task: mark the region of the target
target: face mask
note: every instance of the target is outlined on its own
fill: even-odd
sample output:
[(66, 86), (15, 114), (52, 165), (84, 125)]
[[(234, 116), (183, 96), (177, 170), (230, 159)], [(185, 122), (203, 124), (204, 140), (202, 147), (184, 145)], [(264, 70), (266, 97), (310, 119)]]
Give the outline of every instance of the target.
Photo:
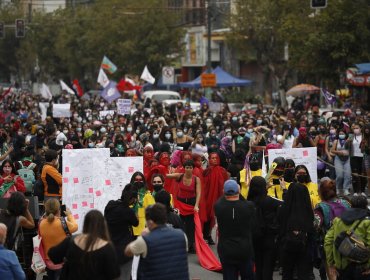
[(262, 120), (257, 120), (257, 125), (261, 125), (262, 124)]
[(228, 135), (225, 137), (231, 140), (232, 138), (232, 136), (230, 135)]
[(251, 134), (252, 132), (253, 134), (253, 129), (248, 129), (247, 132)]
[(136, 130), (136, 134), (140, 134), (140, 130)]
[(206, 122), (206, 126), (209, 127), (213, 124), (210, 122)]
[(90, 143), (89, 142), (88, 147), (93, 148), (95, 146), (94, 143)]
[(155, 192), (157, 192), (163, 189), (163, 184), (153, 184), (153, 188)]
[(142, 182), (135, 182), (134, 185), (139, 189), (141, 189), (145, 187), (144, 183)]
[(361, 111), (356, 111), (356, 115), (361, 115)]
[(232, 117), (232, 121), (236, 122), (237, 121), (237, 117)]
[(284, 172), (283, 170), (276, 170), (272, 173), (275, 175), (280, 177), (281, 176), (285, 173)]
[(190, 119), (189, 121), (188, 119), (187, 124), (192, 125), (192, 121)]
[(216, 134), (211, 134), (211, 137), (214, 138), (216, 137)]
[(344, 140), (346, 137), (346, 136), (341, 134), (340, 136), (339, 134), (339, 138), (340, 140)]
[(68, 134), (68, 130), (63, 130), (63, 132), (65, 135)]
[(169, 140), (171, 138), (171, 134), (167, 133), (165, 134), (165, 138)]
[(78, 117), (78, 114), (74, 114), (73, 117), (76, 118)]
[(231, 129), (225, 129), (225, 131), (226, 133), (231, 132)]
[(81, 132), (82, 128), (81, 127), (77, 127), (76, 130), (77, 132)]
[(159, 134), (153, 134), (153, 139), (158, 139), (159, 138)]
[(188, 131), (188, 129), (186, 128), (184, 128), (184, 133), (187, 133)]
[(182, 138), (183, 136), (183, 132), (177, 132), (177, 136), (178, 138)]
[(268, 112), (265, 110), (262, 111), (264, 114)]
[(132, 131), (132, 127), (127, 127), (127, 132), (131, 132)]
[(359, 129), (354, 129), (354, 134), (358, 135), (361, 134), (361, 130)]
[(102, 133), (106, 133), (106, 127), (105, 129), (104, 127), (100, 129), (101, 134)]
[(3, 169), (6, 174), (10, 174), (12, 170), (12, 168), (10, 167), (4, 167)]
[(284, 180), (287, 182), (291, 182), (293, 181), (294, 173), (294, 168), (287, 168), (286, 170), (285, 168), (284, 175)]
[(138, 121), (142, 124), (145, 122), (143, 121), (145, 120), (141, 119)]
[(110, 116), (106, 116), (107, 121), (108, 120), (111, 120), (113, 118)]
[(223, 121), (223, 124), (226, 125), (227, 123), (227, 121)]
[(330, 130), (330, 134), (334, 135), (336, 132), (336, 130), (332, 129)]
[(296, 175), (298, 176), (296, 177), (298, 182), (301, 183), (306, 183), (307, 179), (308, 178), (306, 174), (302, 175), (304, 174), (300, 175)]

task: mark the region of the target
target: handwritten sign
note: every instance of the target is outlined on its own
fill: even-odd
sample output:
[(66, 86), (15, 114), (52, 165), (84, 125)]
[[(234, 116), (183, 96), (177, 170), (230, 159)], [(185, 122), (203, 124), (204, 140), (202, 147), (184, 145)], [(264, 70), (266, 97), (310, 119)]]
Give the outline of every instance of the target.
[(129, 99), (118, 99), (116, 103), (117, 105), (117, 113), (120, 115), (131, 114), (131, 100)]
[(70, 105), (69, 103), (67, 104), (53, 104), (53, 117), (56, 118), (70, 118), (71, 116)]

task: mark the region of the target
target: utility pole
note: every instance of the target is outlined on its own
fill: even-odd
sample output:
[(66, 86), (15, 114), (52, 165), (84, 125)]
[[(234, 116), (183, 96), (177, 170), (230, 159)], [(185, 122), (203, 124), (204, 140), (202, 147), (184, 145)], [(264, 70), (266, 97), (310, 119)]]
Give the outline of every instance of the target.
[(211, 0), (207, 0), (206, 5), (207, 26), (207, 60), (206, 64), (207, 68), (207, 72), (210, 73), (212, 72), (212, 67), (211, 62), (212, 58), (211, 41), (212, 29), (211, 31), (212, 18), (211, 20), (212, 15), (211, 6)]

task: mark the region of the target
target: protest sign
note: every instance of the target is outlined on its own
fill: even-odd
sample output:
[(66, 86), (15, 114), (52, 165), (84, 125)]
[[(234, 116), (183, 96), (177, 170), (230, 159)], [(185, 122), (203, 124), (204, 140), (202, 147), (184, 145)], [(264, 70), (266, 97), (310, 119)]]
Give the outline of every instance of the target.
[(68, 103), (69, 104), (65, 103), (67, 104), (53, 104), (53, 117), (56, 118), (69, 118), (71, 117), (70, 104)]
[(114, 110), (102, 110), (104, 111), (100, 111), (99, 114), (100, 119), (104, 119), (107, 115), (110, 115), (112, 118), (115, 112)]
[(143, 157), (120, 157), (110, 158), (110, 149), (79, 149), (73, 150), (63, 149), (63, 194), (62, 198), (63, 202), (71, 211), (79, 226), (79, 231), (81, 231), (86, 213), (92, 209), (96, 209), (104, 213), (105, 207), (110, 200), (116, 200), (121, 197), (121, 193), (125, 185), (129, 183), (133, 173), (137, 171), (143, 172)]
[(130, 114), (131, 112), (131, 100), (129, 99), (118, 99), (116, 105), (117, 103), (117, 113), (120, 115)]
[(277, 157), (282, 157), (286, 159), (289, 158), (294, 161), (296, 166), (299, 165), (305, 165), (309, 172), (312, 182), (317, 183), (317, 147), (312, 147), (310, 148), (303, 148), (281, 149), (273, 149), (268, 151), (269, 167), (273, 161)]

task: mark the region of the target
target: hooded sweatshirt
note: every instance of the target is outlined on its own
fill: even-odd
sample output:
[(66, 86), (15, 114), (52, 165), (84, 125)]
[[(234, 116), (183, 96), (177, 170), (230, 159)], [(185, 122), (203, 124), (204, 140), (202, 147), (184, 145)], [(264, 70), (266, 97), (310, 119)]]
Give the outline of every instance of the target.
[[(327, 233), (325, 238), (324, 247), (328, 264), (333, 265), (338, 269), (344, 269), (349, 265), (349, 260), (345, 257), (340, 255), (340, 254), (335, 247), (334, 243), (336, 238), (342, 231), (346, 231), (354, 228), (361, 219), (363, 219), (358, 226), (354, 232), (356, 236), (360, 238), (365, 244), (369, 249), (370, 245), (370, 222), (369, 211), (366, 209), (351, 208), (343, 212), (341, 216), (334, 219), (332, 226)], [(370, 269), (370, 259), (365, 268)]]

